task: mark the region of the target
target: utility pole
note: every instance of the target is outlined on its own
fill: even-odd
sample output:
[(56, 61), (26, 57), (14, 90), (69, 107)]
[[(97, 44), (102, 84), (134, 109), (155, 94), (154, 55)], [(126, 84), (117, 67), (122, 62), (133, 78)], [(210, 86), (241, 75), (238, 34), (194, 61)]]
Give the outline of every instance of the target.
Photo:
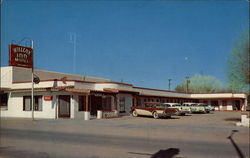
[(73, 44), (73, 72), (75, 75), (76, 71), (75, 68), (76, 70), (76, 33), (73, 32), (73, 34), (71, 31), (70, 35), (70, 39), (71, 40), (68, 42)]
[(188, 75), (186, 78), (186, 93), (189, 93), (189, 85), (190, 81)]
[(173, 79), (168, 79), (168, 85), (170, 91), (171, 89), (171, 80)]

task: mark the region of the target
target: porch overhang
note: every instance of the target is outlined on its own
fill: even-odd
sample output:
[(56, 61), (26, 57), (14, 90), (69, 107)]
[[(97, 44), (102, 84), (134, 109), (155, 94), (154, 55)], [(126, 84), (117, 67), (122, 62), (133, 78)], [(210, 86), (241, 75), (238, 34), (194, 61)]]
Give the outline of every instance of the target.
[(90, 92), (90, 90), (84, 89), (70, 88), (66, 88), (64, 91), (68, 92), (79, 93), (89, 94)]
[(139, 94), (139, 92), (137, 91), (123, 90), (118, 89), (114, 88), (104, 88), (103, 91), (113, 93), (124, 93), (135, 94)]
[[(36, 87), (35, 86), (34, 91), (38, 92), (36, 91), (66, 91), (64, 90), (68, 88), (72, 88), (75, 86), (60, 86), (58, 87)], [(3, 91), (10, 92), (28, 92), (32, 90), (32, 88), (8, 88), (10, 89), (6, 89)]]

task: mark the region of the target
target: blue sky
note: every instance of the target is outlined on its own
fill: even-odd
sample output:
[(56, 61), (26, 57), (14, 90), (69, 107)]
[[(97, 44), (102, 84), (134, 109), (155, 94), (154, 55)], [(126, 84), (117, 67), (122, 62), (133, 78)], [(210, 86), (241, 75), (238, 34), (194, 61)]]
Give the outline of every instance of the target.
[[(198, 1), (142, 1), (103, 1), (99, 0), (95, 1), (77, 0), (54, 0), (50, 1), (42, 0), (33, 1), (29, 0), (4, 0), (1, 7), (1, 66), (8, 66), (8, 45), (12, 40), (19, 41), (23, 38), (27, 37), (34, 40), (35, 48), (35, 68), (45, 70), (69, 73), (99, 77), (108, 78), (114, 81), (121, 81), (138, 86), (163, 89), (168, 89), (168, 78), (172, 79), (171, 89), (182, 82), (186, 76), (191, 76), (196, 74), (211, 75), (226, 83), (226, 64), (235, 41), (249, 28), (248, 3), (246, 0), (225, 1), (208, 0)], [(73, 45), (70, 41), (69, 32), (77, 33), (77, 37), (75, 65), (74, 70), (74, 56)]]

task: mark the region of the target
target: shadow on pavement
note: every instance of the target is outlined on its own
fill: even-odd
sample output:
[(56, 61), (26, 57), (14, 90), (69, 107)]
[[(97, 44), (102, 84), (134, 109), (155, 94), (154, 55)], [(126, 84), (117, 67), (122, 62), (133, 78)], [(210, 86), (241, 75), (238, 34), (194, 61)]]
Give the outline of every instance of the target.
[(160, 150), (154, 154), (146, 153), (130, 152), (129, 152), (130, 154), (143, 155), (152, 156), (149, 158), (173, 158), (174, 156), (179, 154), (179, 152), (180, 152), (178, 148), (171, 148), (164, 150)]
[(49, 154), (45, 152), (38, 152), (38, 153), (26, 151), (13, 149), (12, 147), (0, 147), (0, 157), (7, 158), (21, 158), (19, 157), (28, 158), (50, 158)]
[[(169, 117), (162, 117), (158, 118), (159, 120), (170, 119), (180, 119), (180, 117), (176, 116), (173, 116)], [(136, 118), (147, 118), (154, 119), (152, 116), (139, 116)], [(156, 118), (155, 120), (157, 120)]]
[(156, 153), (151, 156), (151, 158), (170, 158), (174, 157), (174, 156), (179, 154), (179, 149), (177, 148), (171, 148), (164, 150), (160, 150)]
[(234, 133), (238, 132), (238, 130), (237, 130), (232, 130), (231, 135), (227, 137), (231, 142), (237, 153), (239, 157), (240, 158), (244, 158), (244, 156), (240, 149), (233, 139), (232, 135), (233, 137)]
[(240, 122), (241, 120), (241, 118), (233, 117), (231, 118), (227, 118), (223, 120), (227, 121), (231, 121)]
[(192, 116), (191, 114), (184, 114), (186, 115), (181, 115), (181, 117), (185, 117)]

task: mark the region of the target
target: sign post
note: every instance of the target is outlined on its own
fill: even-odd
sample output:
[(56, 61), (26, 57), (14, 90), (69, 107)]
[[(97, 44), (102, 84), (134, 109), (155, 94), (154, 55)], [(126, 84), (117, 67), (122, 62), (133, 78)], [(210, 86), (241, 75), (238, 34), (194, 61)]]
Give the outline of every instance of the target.
[(31, 44), (31, 49), (30, 47), (26, 47), (13, 44), (10, 44), (9, 47), (9, 66), (14, 66), (18, 67), (31, 68), (31, 81), (32, 85), (31, 98), (31, 104), (32, 116), (32, 120), (34, 120), (34, 70), (33, 65), (34, 67), (33, 58), (33, 40), (30, 40)]
[[(32, 109), (32, 121), (34, 121), (34, 68), (33, 67), (34, 63), (32, 58), (32, 71), (31, 75), (32, 89), (31, 103)], [(33, 40), (31, 40), (32, 56), (34, 52), (33, 49)]]

